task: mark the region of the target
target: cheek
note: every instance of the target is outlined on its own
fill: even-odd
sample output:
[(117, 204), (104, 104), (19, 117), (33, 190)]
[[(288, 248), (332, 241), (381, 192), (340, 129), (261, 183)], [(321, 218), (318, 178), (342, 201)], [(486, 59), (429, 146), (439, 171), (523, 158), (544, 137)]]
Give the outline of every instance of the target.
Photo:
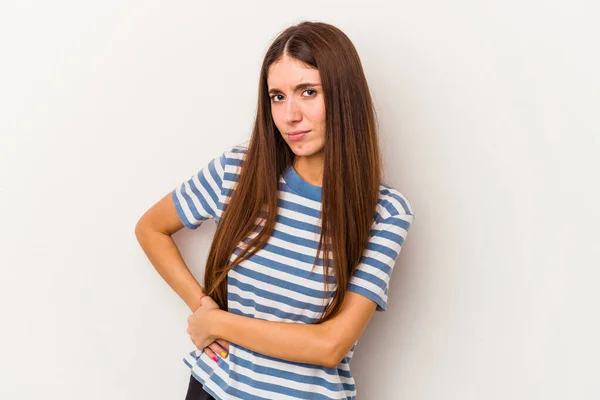
[(277, 110), (272, 110), (271, 115), (274, 123), (278, 129), (282, 132), (284, 128), (283, 124), (283, 120), (281, 115), (280, 114)]
[(309, 107), (311, 108), (306, 112), (310, 115), (310, 119), (313, 124), (320, 127), (324, 127), (325, 123), (325, 109), (324, 104), (318, 104), (313, 107)]

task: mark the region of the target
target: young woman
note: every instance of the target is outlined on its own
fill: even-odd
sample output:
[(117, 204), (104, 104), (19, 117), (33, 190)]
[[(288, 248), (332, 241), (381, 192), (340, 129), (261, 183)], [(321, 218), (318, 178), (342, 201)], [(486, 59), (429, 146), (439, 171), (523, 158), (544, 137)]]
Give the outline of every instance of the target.
[[(303, 22), (282, 32), (268, 50), (261, 69), (256, 120), (248, 146), (230, 147), (148, 210), (137, 224), (136, 233), (140, 244), (159, 273), (192, 310), (187, 330), (196, 348), (183, 358), (191, 371), (187, 399), (355, 399), (357, 390), (349, 366), (356, 344), (375, 310), (386, 310), (390, 275), (414, 216), (408, 199), (382, 180), (375, 113), (359, 57), (349, 38), (337, 28), (325, 23)], [(211, 217), (218, 224), (206, 264), (204, 286), (199, 285), (188, 270), (170, 235), (186, 226), (192, 230)]]

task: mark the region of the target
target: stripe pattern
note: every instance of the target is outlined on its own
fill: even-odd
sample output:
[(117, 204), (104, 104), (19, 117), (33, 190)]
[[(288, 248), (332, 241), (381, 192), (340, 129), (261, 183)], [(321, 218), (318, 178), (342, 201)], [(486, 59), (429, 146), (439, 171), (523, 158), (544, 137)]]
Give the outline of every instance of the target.
[[(325, 288), (322, 258), (313, 266), (320, 235), (321, 188), (305, 182), (290, 165), (282, 175), (279, 182), (279, 208), (274, 232), (265, 247), (247, 260), (230, 270), (228, 277), (228, 311), (239, 315), (273, 321), (303, 323), (316, 323), (331, 300), (335, 289), (335, 279), (331, 267)], [(231, 342), (229, 356), (215, 363), (202, 350), (194, 349), (182, 359), (194, 375), (214, 398), (222, 400), (294, 399), (356, 399), (356, 389), (350, 366), (356, 343), (337, 367), (331, 368), (282, 360), (262, 355)], [(382, 182), (380, 186), (380, 195), (368, 244), (360, 262), (350, 279), (347, 289), (367, 297), (376, 303), (378, 312), (386, 310), (390, 276), (414, 216), (411, 204), (399, 191)], [(181, 222), (189, 229), (196, 229), (208, 218), (218, 223), (224, 207), (233, 193), (247, 150), (245, 146), (235, 146), (211, 161), (199, 171), (171, 192)], [(237, 254), (245, 243), (241, 242), (231, 259)]]

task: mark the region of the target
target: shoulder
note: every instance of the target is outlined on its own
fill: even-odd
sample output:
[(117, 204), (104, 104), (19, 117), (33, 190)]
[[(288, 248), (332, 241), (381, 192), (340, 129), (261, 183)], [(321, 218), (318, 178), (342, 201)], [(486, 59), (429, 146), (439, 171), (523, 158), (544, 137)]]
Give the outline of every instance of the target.
[(226, 166), (237, 167), (241, 166), (244, 160), (247, 153), (248, 148), (246, 144), (240, 144), (233, 146), (229, 147), (224, 151), (220, 157), (221, 161), (221, 165), (225, 168)]
[(379, 188), (379, 194), (378, 203), (376, 208), (375, 223), (379, 223), (394, 217), (401, 216), (407, 216), (414, 217), (414, 212), (412, 204), (404, 194), (389, 184), (381, 180)]
[(231, 195), (230, 191), (234, 188), (240, 176), (242, 166), (248, 150), (247, 144), (239, 144), (237, 145), (231, 146), (225, 149), (218, 158), (219, 159), (220, 169), (219, 173), (222, 179), (221, 185), (222, 189), (222, 194), (227, 194), (227, 196)]

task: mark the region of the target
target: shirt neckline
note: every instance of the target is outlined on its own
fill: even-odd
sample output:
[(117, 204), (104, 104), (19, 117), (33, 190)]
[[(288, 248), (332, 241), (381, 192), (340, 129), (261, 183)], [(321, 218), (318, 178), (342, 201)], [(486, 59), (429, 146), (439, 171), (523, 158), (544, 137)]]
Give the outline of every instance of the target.
[(312, 200), (320, 202), (322, 198), (322, 188), (318, 186), (313, 185), (303, 179), (296, 171), (293, 166), (294, 165), (290, 165), (284, 170), (283, 175), (284, 179), (288, 186), (298, 193)]

